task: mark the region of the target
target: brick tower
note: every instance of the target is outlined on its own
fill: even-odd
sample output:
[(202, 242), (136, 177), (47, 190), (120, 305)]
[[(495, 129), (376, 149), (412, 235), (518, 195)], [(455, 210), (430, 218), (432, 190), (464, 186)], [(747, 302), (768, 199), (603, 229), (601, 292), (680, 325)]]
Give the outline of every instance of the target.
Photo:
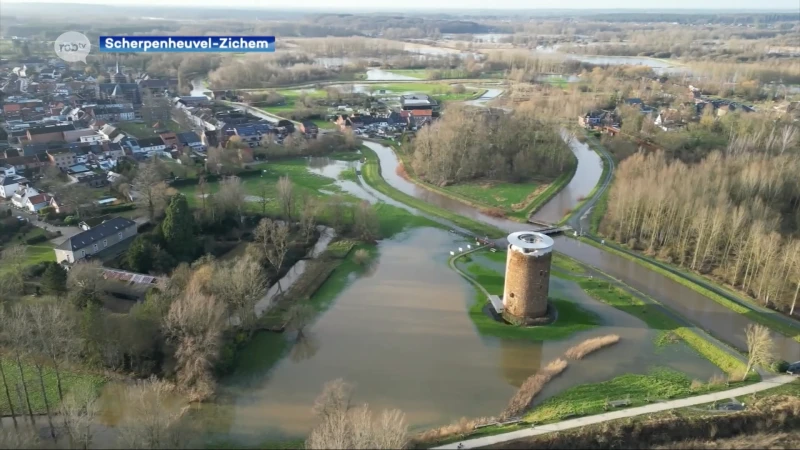
[(553, 239), (546, 235), (531, 231), (511, 233), (508, 237), (508, 250), (503, 297), (504, 310), (503, 315), (509, 322), (520, 324), (528, 323), (532, 320), (545, 316), (548, 309), (549, 282), (553, 247), (554, 243)]

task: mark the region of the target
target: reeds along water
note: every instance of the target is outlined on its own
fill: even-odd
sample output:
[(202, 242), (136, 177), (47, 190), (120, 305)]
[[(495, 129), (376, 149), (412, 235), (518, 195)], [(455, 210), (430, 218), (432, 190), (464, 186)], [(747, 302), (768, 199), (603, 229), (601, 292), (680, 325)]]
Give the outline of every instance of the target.
[(615, 344), (620, 341), (620, 336), (614, 334), (598, 337), (588, 339), (568, 349), (565, 354), (565, 358), (572, 360), (580, 360), (592, 353), (605, 347)]
[(524, 412), (528, 409), (534, 398), (544, 387), (548, 382), (560, 374), (567, 368), (568, 364), (566, 360), (560, 358), (550, 362), (542, 369), (527, 379), (512, 398), (500, 417), (504, 420), (516, 416)]

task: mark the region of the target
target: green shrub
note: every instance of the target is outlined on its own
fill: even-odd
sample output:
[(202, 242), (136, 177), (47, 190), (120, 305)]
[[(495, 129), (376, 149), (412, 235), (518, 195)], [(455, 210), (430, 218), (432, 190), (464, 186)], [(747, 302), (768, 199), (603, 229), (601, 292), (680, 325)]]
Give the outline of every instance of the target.
[(787, 371), (790, 365), (787, 361), (783, 360), (776, 360), (771, 364), (770, 368), (773, 372), (778, 373), (783, 373)]
[(48, 240), (48, 237), (42, 234), (31, 237), (25, 240), (26, 245), (33, 245), (44, 242)]
[(78, 219), (73, 216), (67, 216), (64, 220), (64, 224), (68, 226), (73, 226), (80, 222), (78, 220)]

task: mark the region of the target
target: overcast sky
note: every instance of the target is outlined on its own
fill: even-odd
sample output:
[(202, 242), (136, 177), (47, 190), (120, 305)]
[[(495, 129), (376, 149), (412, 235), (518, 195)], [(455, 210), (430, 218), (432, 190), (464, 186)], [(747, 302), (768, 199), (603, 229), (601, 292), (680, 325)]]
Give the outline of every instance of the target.
[(300, 2), (261, 0), (226, 0), (222, 2), (207, 0), (70, 0), (0, 0), (0, 2), (21, 3), (85, 3), (148, 6), (161, 6), (252, 7), (271, 9), (320, 9), (345, 8), (349, 9), (362, 8), (371, 10), (386, 9), (397, 11), (416, 9), (535, 9), (639, 9), (645, 11), (655, 9), (738, 9), (761, 10), (768, 9), (797, 10), (800, 15), (800, 0), (707, 0), (703, 1), (691, 0), (672, 0), (668, 2), (643, 2), (639, 0), (505, 0), (402, 0), (398, 1), (390, 0), (304, 0)]

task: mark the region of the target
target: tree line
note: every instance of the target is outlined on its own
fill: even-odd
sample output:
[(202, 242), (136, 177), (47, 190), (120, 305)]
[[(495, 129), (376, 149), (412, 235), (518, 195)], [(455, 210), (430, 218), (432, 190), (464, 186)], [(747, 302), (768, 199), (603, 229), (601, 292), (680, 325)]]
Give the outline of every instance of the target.
[(608, 199), (608, 209), (601, 224), (602, 234), (666, 261), (719, 279), (773, 308), (794, 314), (800, 288), (800, 188), (797, 175), (800, 171), (800, 157), (789, 154), (774, 156), (746, 154), (726, 157), (719, 153), (714, 153), (700, 163), (689, 166), (679, 161), (670, 160), (662, 151), (650, 154), (637, 153), (620, 163)]
[(441, 120), (419, 131), (411, 146), (413, 170), (424, 180), (435, 185), (444, 185), (481, 179), (500, 180), (522, 183), (535, 177), (556, 177), (574, 164), (574, 157), (561, 135), (557, 126), (548, 122), (529, 110), (507, 115), (471, 111), (462, 107), (449, 107)]

